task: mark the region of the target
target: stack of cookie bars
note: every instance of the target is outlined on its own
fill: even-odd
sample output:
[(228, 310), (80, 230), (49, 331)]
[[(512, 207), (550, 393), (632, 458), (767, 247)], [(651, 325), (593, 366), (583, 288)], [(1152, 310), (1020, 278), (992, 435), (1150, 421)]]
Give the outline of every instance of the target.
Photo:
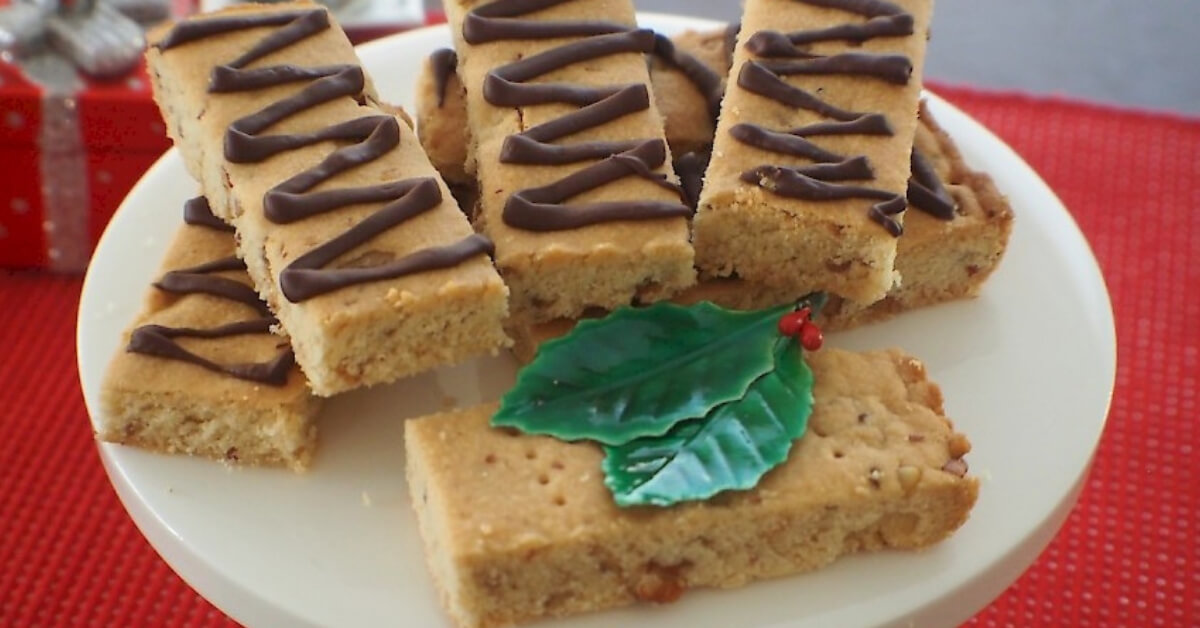
[[(347, 40), (323, 8), (305, 4), (248, 5), (190, 19), (152, 33), (149, 67), (168, 130), (203, 194), (185, 207), (185, 222), (105, 382), (102, 439), (164, 451), (304, 469), (312, 457), (319, 398), (396, 379), (510, 346), (526, 362), (544, 340), (567, 333), (580, 318), (664, 300), (750, 309), (779, 305), (818, 290), (831, 295), (821, 319), (827, 328), (845, 329), (925, 305), (974, 295), (1003, 256), (1013, 213), (985, 175), (972, 171), (920, 102), (921, 73), (932, 0), (746, 0), (741, 27), (666, 37), (638, 27), (631, 0), (445, 0), (456, 49), (432, 54), (417, 87), (417, 137), (405, 116), (380, 101)], [(432, 575), (451, 618), (461, 626), (501, 626), (644, 601), (669, 602), (691, 587), (732, 587), (825, 565), (844, 553), (881, 548), (920, 548), (946, 538), (966, 520), (979, 488), (962, 459), (971, 446), (943, 414), (940, 392), (917, 359), (896, 350), (858, 354), (829, 348), (808, 357), (817, 381), (809, 433), (755, 489), (668, 508), (617, 508), (601, 480), (597, 446), (501, 432), (488, 426), (492, 404), (411, 420), (406, 425), (407, 476)]]

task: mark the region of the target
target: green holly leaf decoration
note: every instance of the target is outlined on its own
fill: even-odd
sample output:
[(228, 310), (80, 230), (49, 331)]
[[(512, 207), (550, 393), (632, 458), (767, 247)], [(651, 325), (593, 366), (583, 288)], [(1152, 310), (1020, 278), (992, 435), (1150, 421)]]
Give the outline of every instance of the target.
[(678, 424), (663, 436), (639, 438), (624, 444), (605, 447), (606, 456), (602, 464), (606, 483), (619, 506), (655, 505), (666, 506), (683, 501), (705, 499), (725, 490), (753, 488), (766, 472), (786, 460), (793, 441), (804, 433), (813, 403), (813, 376), (797, 343), (791, 338), (777, 338), (774, 354), (774, 369), (754, 380), (742, 398), (714, 408), (702, 418)]
[(491, 425), (516, 428), (526, 433), (548, 435), (567, 441), (589, 439), (608, 445), (621, 445), (637, 438), (663, 435), (681, 422), (709, 415), (714, 408), (743, 398), (752, 384), (777, 365), (772, 349), (780, 338), (777, 328), (780, 315), (792, 309), (791, 305), (751, 312), (731, 311), (706, 302), (687, 307), (660, 302), (650, 307), (621, 309), (604, 318), (580, 322), (569, 335), (543, 344), (535, 360), (519, 373), (515, 387), (505, 395)]

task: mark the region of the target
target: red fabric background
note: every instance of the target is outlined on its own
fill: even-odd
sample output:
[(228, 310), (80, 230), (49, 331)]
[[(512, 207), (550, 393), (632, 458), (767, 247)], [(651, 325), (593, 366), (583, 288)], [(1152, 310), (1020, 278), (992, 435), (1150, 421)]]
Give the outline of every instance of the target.
[[(1200, 546), (1197, 542), (1200, 430), (1196, 425), (1200, 341), (1200, 121), (1074, 103), (945, 87), (937, 90), (1002, 136), (1038, 170), (1065, 201), (1090, 241), (1102, 265), (1116, 311), (1120, 361), (1111, 415), (1086, 489), (1060, 534), (1027, 573), (971, 622), (978, 625), (1185, 626), (1200, 624)], [(74, 358), (74, 327), (80, 280), (30, 273), (0, 273), (0, 524), (0, 625), (234, 625), (178, 578), (142, 538), (114, 496), (98, 460), (79, 388)]]

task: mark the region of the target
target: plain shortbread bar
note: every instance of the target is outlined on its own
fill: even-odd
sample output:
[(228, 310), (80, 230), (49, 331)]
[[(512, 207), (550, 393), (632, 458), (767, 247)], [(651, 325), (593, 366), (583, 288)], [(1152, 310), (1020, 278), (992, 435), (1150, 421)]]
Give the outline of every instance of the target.
[[(557, 101), (519, 106), (498, 106), (489, 101), (484, 86), (490, 74), (507, 71), (505, 67), (543, 55), (555, 56), (561, 48), (640, 36), (627, 32), (565, 38), (527, 39), (504, 35), (472, 45), (462, 32), (472, 10), (503, 8), (515, 12), (495, 19), (506, 25), (550, 22), (603, 23), (634, 27), (634, 5), (628, 0), (568, 0), (535, 2), (475, 2), (452, 0), (445, 4), (458, 55), (457, 71), (465, 88), (471, 141), (465, 170), (478, 178), (481, 194), (476, 226), (492, 238), (496, 246), (495, 262), (511, 291), (512, 316), (535, 321), (577, 315), (591, 307), (611, 308), (628, 302), (658, 300), (694, 283), (693, 253), (679, 193), (649, 179), (656, 177), (673, 182), (669, 151), (662, 145), (663, 126), (652, 97), (641, 107), (610, 121), (579, 123), (578, 130), (548, 142), (565, 150), (597, 142), (639, 143), (642, 149), (666, 158), (663, 164), (640, 158), (650, 169), (638, 177), (627, 152), (625, 158), (567, 160), (557, 157), (541, 164), (502, 158), (511, 136), (551, 127), (582, 111), (581, 106)], [(629, 169), (626, 175), (556, 203), (559, 216), (577, 215), (576, 206), (594, 203), (656, 203), (679, 207), (675, 217), (606, 220), (577, 227), (544, 231), (511, 222), (505, 208), (522, 193), (549, 186), (603, 162)], [(572, 90), (640, 86), (647, 95), (649, 79), (644, 57), (640, 52), (616, 52), (569, 64), (538, 77), (510, 79), (518, 91), (533, 85), (560, 85)], [(549, 7), (526, 14), (523, 8), (535, 5)], [(598, 101), (589, 107), (599, 112), (605, 107)], [(583, 179), (598, 182), (599, 178), (589, 175)]]
[[(170, 291), (151, 286), (143, 308), (130, 331), (124, 333), (120, 352), (111, 360), (101, 389), (102, 409), (98, 437), (104, 441), (141, 447), (159, 452), (187, 454), (252, 465), (279, 465), (299, 471), (307, 467), (315, 449), (316, 429), (314, 422), (321, 401), (311, 395), (301, 370), (291, 363), (280, 386), (242, 379), (183, 361), (128, 351), (132, 330), (148, 325), (207, 330), (260, 317), (262, 313), (252, 306), (208, 293)], [(288, 346), (286, 338), (265, 331), (214, 338), (178, 338), (178, 346), (218, 364), (268, 363), (279, 358)], [(200, 225), (186, 224), (179, 229), (163, 261), (163, 274), (192, 268), (222, 260), (234, 260), (234, 235)], [(246, 271), (237, 269), (202, 274), (238, 282), (254, 295)]]
[[(894, 284), (895, 233), (901, 229), (901, 216), (890, 213), (904, 205), (884, 199), (904, 196), (909, 175), (909, 156), (915, 129), (923, 59), (932, 4), (930, 0), (904, 0), (894, 3), (858, 3), (841, 0), (747, 0), (709, 167), (694, 224), (697, 267), (705, 278), (732, 276), (801, 293), (822, 290), (865, 304), (881, 299)], [(746, 44), (772, 35), (809, 33), (867, 22), (866, 16), (841, 8), (858, 5), (867, 13), (887, 18), (894, 9), (912, 15), (913, 35), (877, 36), (853, 45), (839, 38), (784, 45), (786, 54), (755, 55)], [(820, 169), (851, 161), (864, 156), (872, 176), (812, 174), (812, 165)], [(849, 123), (871, 114), (883, 114), (892, 133), (847, 132)], [(739, 128), (752, 136), (775, 134), (764, 141), (789, 144), (795, 152), (762, 149), (732, 135)], [(849, 187), (867, 187), (881, 195), (873, 198), (826, 199), (825, 194), (839, 194)], [(804, 188), (813, 195), (804, 200), (782, 193), (787, 187)], [(775, 67), (803, 67), (805, 73), (793, 75)], [(763, 96), (770, 88), (786, 92), (782, 97)], [(805, 170), (811, 177), (788, 177), (794, 169)], [(906, 75), (902, 61), (897, 56), (907, 57), (912, 72)], [(864, 58), (860, 55), (890, 55), (885, 64), (876, 56)], [(807, 141), (817, 152), (795, 147)], [(816, 111), (829, 105), (843, 112)], [(801, 106), (796, 103), (807, 98), (817, 104)]]
[[(222, 32), (161, 50), (155, 45), (171, 35), (170, 27), (153, 31), (147, 56), (156, 96), (171, 135), (192, 172), (198, 176), (217, 213), (237, 226), (240, 252), (257, 287), (291, 337), (299, 361), (316, 393), (325, 396), (358, 387), (382, 383), (507, 345), (501, 322), (507, 314), (507, 290), (486, 255), (478, 253), (455, 265), (348, 286), (292, 301), (281, 286), (281, 277), (298, 258), (339, 238), (387, 205), (383, 202), (360, 202), (288, 223), (273, 222), (264, 214), (264, 195), (286, 180), (312, 169), (337, 149), (350, 148), (352, 141), (324, 141), (287, 150), (250, 163), (230, 163), (223, 150), (229, 124), (309, 88), (316, 81), (295, 81), (266, 88), (220, 93), (208, 92), (213, 65), (232, 61), (268, 36), (290, 26), (277, 25)], [(373, 115), (400, 141), (376, 158), (339, 173), (312, 189), (319, 192), (416, 180), (435, 187), (441, 199), (427, 210), (390, 227), (374, 227), (377, 234), (327, 263), (321, 270), (375, 269), (404, 261), (419, 253), (469, 240), (475, 234), (424, 154), (413, 131), (377, 106), (368, 80), (360, 95), (349, 95), (303, 108), (269, 127), (266, 134), (304, 134)], [(359, 64), (348, 39), (334, 24), (251, 63), (250, 69), (289, 63), (302, 68), (342, 64), (354, 68)], [(307, 19), (322, 10), (306, 4), (244, 6), (190, 19), (186, 22), (292, 14)]]
[(922, 363), (897, 351), (858, 354), (829, 349), (812, 354), (816, 402), (807, 434), (795, 443), (788, 461), (768, 474), (754, 490), (722, 494), (711, 500), (665, 508), (618, 509), (601, 478), (599, 447), (513, 433), (489, 427), (492, 404), (406, 422), (407, 478), (430, 569), (449, 614), (459, 626), (493, 628), (554, 616), (565, 616), (646, 601), (669, 602), (688, 589), (707, 587), (727, 588), (822, 567), (843, 554), (885, 548), (916, 549), (941, 541), (963, 524), (977, 496), (978, 480), (966, 475), (962, 457), (971, 447), (943, 415), (940, 390), (927, 379)]

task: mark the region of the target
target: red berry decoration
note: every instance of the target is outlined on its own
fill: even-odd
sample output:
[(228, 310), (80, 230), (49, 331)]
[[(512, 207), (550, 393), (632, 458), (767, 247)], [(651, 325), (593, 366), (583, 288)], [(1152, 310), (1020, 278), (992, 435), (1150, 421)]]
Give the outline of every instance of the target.
[(809, 351), (816, 351), (820, 349), (823, 343), (823, 335), (819, 327), (809, 321), (805, 321), (800, 330), (800, 341), (802, 346)]
[(808, 307), (786, 314), (780, 318), (778, 325), (778, 329), (781, 335), (789, 337), (795, 337), (800, 334), (804, 325), (809, 323), (809, 319), (811, 315), (811, 311)]
[(779, 318), (778, 327), (779, 333), (784, 336), (793, 337), (798, 335), (805, 321), (804, 319), (798, 316), (799, 312), (791, 312)]

